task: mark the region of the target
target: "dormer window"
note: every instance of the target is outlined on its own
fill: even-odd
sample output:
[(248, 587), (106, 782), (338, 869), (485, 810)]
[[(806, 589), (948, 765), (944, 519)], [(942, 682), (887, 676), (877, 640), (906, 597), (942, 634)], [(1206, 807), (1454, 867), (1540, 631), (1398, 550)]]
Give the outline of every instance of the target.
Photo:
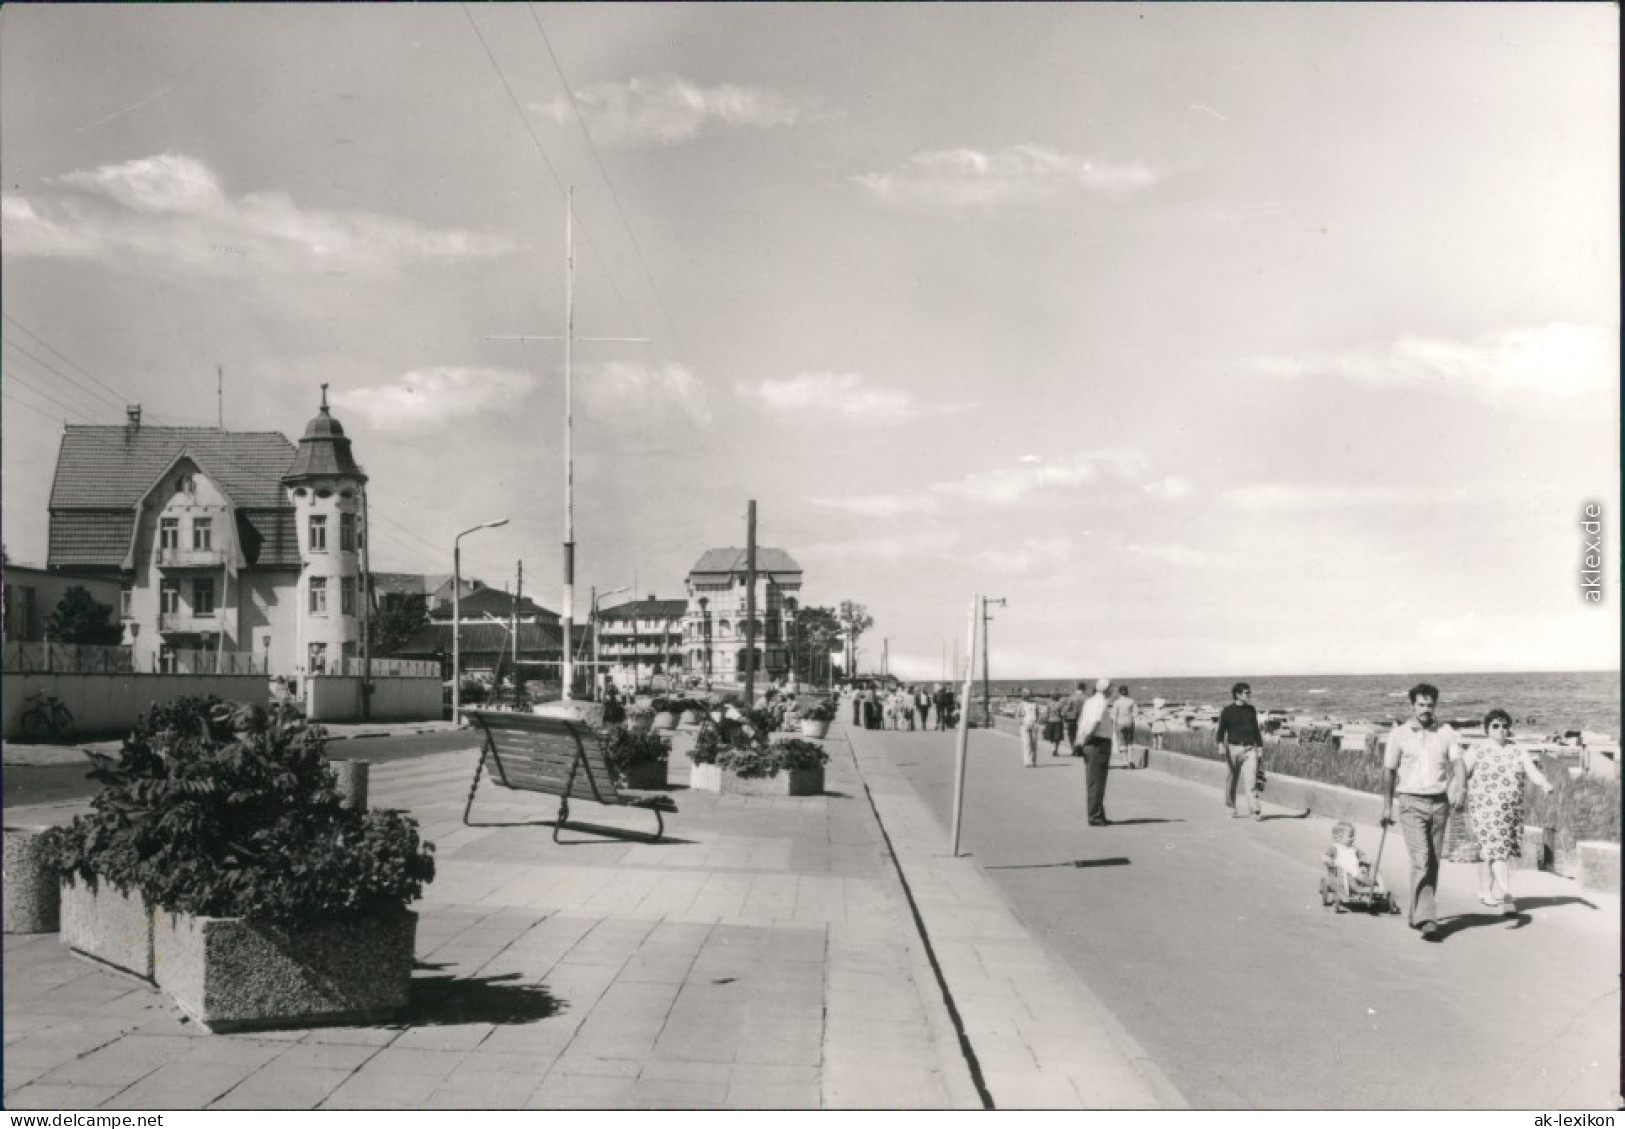
[(197, 550), (208, 550), (212, 548), (212, 519), (207, 517), (197, 517), (192, 520), (192, 549)]
[(163, 550), (174, 550), (179, 548), (179, 518), (161, 518), (159, 525), (159, 547)]

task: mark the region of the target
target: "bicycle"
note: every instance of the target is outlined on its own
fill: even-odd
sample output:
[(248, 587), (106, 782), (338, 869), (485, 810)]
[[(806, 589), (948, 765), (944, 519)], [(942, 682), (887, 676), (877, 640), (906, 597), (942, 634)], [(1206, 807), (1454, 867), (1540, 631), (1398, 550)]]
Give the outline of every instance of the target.
[(40, 743), (44, 741), (66, 740), (70, 736), (74, 722), (73, 715), (66, 705), (51, 691), (41, 690), (28, 694), (29, 707), (21, 714), (20, 727), (24, 739), (30, 743)]

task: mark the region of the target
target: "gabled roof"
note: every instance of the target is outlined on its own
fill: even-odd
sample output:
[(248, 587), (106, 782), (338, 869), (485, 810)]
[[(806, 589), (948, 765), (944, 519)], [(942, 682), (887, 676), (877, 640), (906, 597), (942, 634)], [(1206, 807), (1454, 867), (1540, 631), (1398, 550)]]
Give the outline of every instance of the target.
[[(451, 656), (453, 649), (452, 626), (448, 621), (422, 626), (390, 654), (395, 657), (421, 657), (430, 658), (440, 655)], [(510, 635), (503, 626), (493, 623), (463, 624), (458, 645), (463, 656), (501, 653), (511, 649)], [(522, 659), (550, 656), (556, 659), (560, 654), (561, 629), (558, 623), (520, 623), (519, 628), (519, 652)], [(572, 632), (579, 646), (588, 636), (588, 629), (583, 625), (577, 625)]]
[(674, 620), (681, 619), (687, 610), (687, 600), (668, 600), (649, 599), (632, 601), (609, 608), (599, 607), (599, 617), (604, 621), (635, 620)]
[[(477, 619), (488, 613), (505, 620), (514, 613), (515, 600), (510, 593), (485, 587), (461, 597), (459, 611), (464, 620)], [(556, 622), (561, 618), (558, 614), (536, 604), (527, 597), (521, 597), (517, 602), (519, 616), (537, 616), (547, 622)], [(452, 605), (448, 602), (431, 613), (437, 618), (450, 619)]]
[[(701, 574), (725, 575), (746, 572), (747, 549), (728, 547), (707, 550), (696, 565), (690, 570), (690, 575)], [(756, 570), (760, 573), (801, 573), (801, 567), (782, 549), (758, 546), (756, 550)]]
[(295, 456), (295, 448), (284, 436), (274, 432), (238, 432), (196, 427), (66, 425), (60, 447), (49, 505), (52, 510), (81, 508), (103, 510), (135, 506), (161, 474), (185, 453), (223, 489), (237, 507), (267, 509), (288, 507), (280, 481)]

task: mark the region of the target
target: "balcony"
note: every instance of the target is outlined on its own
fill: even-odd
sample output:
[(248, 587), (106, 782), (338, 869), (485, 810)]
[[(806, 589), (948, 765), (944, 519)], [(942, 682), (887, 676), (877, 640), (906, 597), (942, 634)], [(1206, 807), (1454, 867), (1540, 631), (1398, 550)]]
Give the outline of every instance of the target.
[(190, 611), (165, 612), (159, 615), (159, 632), (165, 634), (217, 634), (220, 630), (220, 618), (217, 613), (197, 614)]
[(225, 562), (225, 550), (218, 548), (159, 547), (157, 565), (166, 570), (214, 569), (222, 567)]

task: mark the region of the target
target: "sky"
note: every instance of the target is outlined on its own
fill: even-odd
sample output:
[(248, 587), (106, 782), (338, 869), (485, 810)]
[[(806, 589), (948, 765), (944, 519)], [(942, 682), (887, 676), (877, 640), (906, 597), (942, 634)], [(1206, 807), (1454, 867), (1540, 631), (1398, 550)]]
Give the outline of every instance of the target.
[[(446, 574), (459, 531), (504, 516), (510, 524), (463, 538), (464, 573), (510, 587), (522, 560), (526, 595), (561, 608), (566, 406), (563, 343), (490, 338), (563, 333), (568, 191), (574, 198), (573, 462), (578, 616), (593, 588), (673, 598), (706, 548), (745, 544), (747, 503), (757, 502), (759, 543), (785, 549), (803, 566), (805, 603), (860, 602), (874, 618), (859, 665), (932, 680), (966, 650), (974, 596), (996, 597), (989, 647), (994, 678), (1620, 668), (1618, 10), (1603, 5), (43, 5), (0, 12), (0, 228), (4, 541), (13, 562), (44, 564), (49, 486), (64, 423), (120, 423), (135, 402), (148, 422), (303, 434), (323, 385), (370, 478), (375, 570)], [(1585, 504), (1603, 511), (1604, 601), (1582, 599)]]

